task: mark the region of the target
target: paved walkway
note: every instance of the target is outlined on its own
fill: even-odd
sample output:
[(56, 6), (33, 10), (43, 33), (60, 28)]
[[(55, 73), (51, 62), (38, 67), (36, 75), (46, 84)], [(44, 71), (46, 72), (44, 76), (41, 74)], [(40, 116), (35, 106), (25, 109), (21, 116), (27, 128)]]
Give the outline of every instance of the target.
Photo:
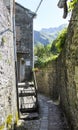
[[(40, 95), (39, 96), (40, 112), (39, 119), (37, 120), (24, 121), (22, 120), (19, 121), (17, 130), (70, 130), (67, 123), (66, 119), (62, 111), (61, 110), (61, 109), (58, 104), (55, 103), (50, 99), (44, 96)], [(21, 126), (20, 128), (20, 124), (21, 122)]]

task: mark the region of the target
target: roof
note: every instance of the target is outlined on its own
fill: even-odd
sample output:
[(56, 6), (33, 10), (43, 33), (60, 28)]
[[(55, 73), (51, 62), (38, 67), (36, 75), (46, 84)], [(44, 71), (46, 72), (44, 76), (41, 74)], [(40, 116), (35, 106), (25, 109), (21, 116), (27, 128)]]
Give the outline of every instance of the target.
[(36, 13), (35, 13), (23, 6), (16, 2), (15, 1), (15, 5), (19, 6), (25, 10), (28, 11), (29, 14), (33, 16), (33, 19), (36, 15)]

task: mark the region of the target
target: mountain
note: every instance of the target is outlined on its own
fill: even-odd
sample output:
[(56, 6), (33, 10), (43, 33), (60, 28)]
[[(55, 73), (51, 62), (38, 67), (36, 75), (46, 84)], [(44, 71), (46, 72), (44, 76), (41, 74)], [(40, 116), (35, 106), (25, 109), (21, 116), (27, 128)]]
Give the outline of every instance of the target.
[(57, 37), (59, 32), (62, 31), (66, 26), (67, 28), (67, 24), (63, 24), (58, 27), (50, 28), (45, 29), (47, 28), (43, 28), (39, 31), (34, 30), (34, 38), (35, 44), (42, 43), (44, 45), (46, 45), (50, 43), (55, 39), (57, 38), (55, 37)]

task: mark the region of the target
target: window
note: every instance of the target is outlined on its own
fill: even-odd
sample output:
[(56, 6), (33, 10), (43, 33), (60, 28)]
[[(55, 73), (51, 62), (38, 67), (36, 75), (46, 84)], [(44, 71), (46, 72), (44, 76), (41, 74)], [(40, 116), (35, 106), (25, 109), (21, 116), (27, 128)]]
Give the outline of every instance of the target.
[(16, 26), (16, 40), (18, 43), (21, 39), (21, 31), (20, 26)]

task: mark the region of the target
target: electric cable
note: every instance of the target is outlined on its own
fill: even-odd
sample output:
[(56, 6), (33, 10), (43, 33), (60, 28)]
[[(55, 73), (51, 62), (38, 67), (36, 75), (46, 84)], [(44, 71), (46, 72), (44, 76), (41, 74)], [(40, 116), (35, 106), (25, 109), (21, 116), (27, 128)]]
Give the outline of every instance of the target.
[(43, 1), (44, 0), (41, 0), (37, 8), (36, 9), (35, 14), (36, 14), (40, 7)]

